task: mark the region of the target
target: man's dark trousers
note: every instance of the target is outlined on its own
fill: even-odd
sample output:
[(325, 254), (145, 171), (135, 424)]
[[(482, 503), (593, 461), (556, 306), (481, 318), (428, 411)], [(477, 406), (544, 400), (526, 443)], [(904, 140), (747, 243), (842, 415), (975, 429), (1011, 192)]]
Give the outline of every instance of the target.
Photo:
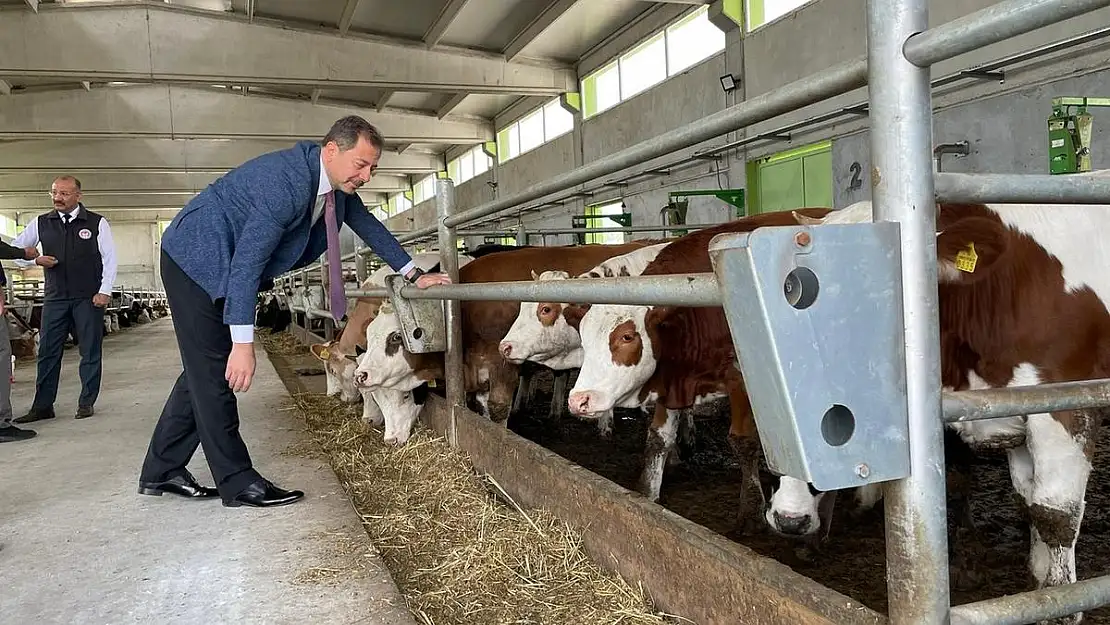
[(42, 308), (40, 343), (38, 349), (36, 391), (31, 410), (38, 412), (47, 412), (52, 410), (57, 393), (65, 340), (70, 334), (71, 323), (75, 332), (81, 357), (79, 371), (82, 387), (78, 405), (92, 407), (99, 396), (102, 374), (102, 346), (104, 309), (95, 306), (90, 298), (73, 299), (47, 299)]
[(254, 469), (246, 446), (240, 435), (236, 398), (225, 378), (226, 368), (232, 345), (229, 327), (223, 323), (223, 299), (212, 302), (209, 295), (187, 275), (164, 251), (161, 255), (161, 274), (174, 326), (184, 371), (173, 386), (152, 436), (140, 477), (142, 482), (160, 482), (182, 474), (199, 444), (203, 450), (221, 498), (230, 500), (261, 477)]

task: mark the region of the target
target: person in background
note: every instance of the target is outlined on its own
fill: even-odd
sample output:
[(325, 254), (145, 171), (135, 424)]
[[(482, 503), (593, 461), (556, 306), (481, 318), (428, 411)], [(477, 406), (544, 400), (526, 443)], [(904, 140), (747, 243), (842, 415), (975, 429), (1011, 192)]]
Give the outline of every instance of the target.
[[(6, 295), (7, 279), (2, 266), (0, 266), (0, 364), (0, 414), (0, 443), (18, 441), (32, 438), (36, 436), (35, 430), (18, 428), (13, 423), (13, 409), (11, 403), (11, 360), (12, 353), (6, 307)], [(21, 249), (0, 241), (0, 259), (16, 259), (33, 260), (39, 256), (38, 250), (34, 246)]]
[(29, 412), (14, 422), (22, 424), (55, 417), (53, 405), (57, 395), (64, 344), (71, 327), (75, 330), (81, 359), (79, 369), (82, 386), (75, 418), (82, 419), (94, 415), (94, 404), (100, 391), (102, 364), (103, 315), (109, 302), (117, 271), (114, 243), (107, 219), (87, 209), (81, 202), (81, 182), (73, 176), (60, 176), (53, 181), (50, 193), (54, 209), (30, 222), (12, 243), (18, 247), (33, 247), (41, 242), (43, 251), (34, 261), (44, 268), (45, 287), (37, 365), (36, 392)]
[[(340, 263), (339, 228), (345, 223), (392, 268), (420, 288), (451, 282), (445, 274), (423, 274), (400, 244), (363, 203), (356, 191), (373, 176), (385, 143), (377, 129), (359, 116), (338, 119), (320, 145), (304, 140), (290, 148), (258, 156), (226, 174), (189, 201), (163, 233), (160, 271), (171, 311), (183, 367), (153, 431), (139, 479), (139, 494), (155, 495), (170, 493), (194, 499), (221, 497), (225, 506), (267, 507), (292, 503), (304, 497), (304, 492), (279, 488), (256, 471), (241, 435), (235, 393), (249, 390), (256, 369), (253, 336), (257, 292), (278, 275), (308, 265), (327, 252), (332, 315), (341, 321), (346, 307)], [(217, 488), (200, 486), (186, 468), (198, 445), (202, 447)]]

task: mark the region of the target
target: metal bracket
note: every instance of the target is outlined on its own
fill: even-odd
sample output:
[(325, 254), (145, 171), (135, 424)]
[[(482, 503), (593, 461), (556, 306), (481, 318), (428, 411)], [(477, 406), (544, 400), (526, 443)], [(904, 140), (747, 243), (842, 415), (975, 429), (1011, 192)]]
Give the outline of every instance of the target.
[(843, 225), (764, 227), (749, 233), (716, 235), (709, 246), (713, 268), (722, 287), (723, 305), (769, 468), (781, 474), (804, 480), (825, 491), (908, 477), (910, 473), (899, 225), (893, 222)]
[(443, 307), (444, 302), (440, 300), (407, 299), (401, 296), (401, 289), (408, 285), (401, 274), (393, 274), (385, 277), (386, 285), (390, 292), (390, 299), (401, 328), (401, 333), (405, 349), (411, 353), (446, 352), (446, 325)]

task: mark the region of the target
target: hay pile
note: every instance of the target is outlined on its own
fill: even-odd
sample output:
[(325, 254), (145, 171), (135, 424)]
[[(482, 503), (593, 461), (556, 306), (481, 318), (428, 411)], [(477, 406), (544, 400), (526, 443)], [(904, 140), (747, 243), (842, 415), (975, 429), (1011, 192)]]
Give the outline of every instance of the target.
[(353, 408), (320, 394), (302, 393), (293, 395), (293, 401), (342, 482), (418, 622), (427, 625), (505, 623), (625, 624), (679, 622), (654, 610), (645, 593), (590, 561), (582, 548), (580, 535), (545, 511), (519, 510), (493, 495), (501, 487), (474, 473), (465, 456), (420, 425), (408, 444), (397, 449), (382, 443), (382, 432), (363, 424)]

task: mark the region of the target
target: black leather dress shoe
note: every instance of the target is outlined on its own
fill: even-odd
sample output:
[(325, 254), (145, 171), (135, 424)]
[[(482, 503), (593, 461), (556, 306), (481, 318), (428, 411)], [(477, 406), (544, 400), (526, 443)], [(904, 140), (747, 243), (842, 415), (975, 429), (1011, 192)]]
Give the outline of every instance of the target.
[(140, 481), (138, 493), (145, 495), (161, 496), (164, 492), (188, 498), (213, 498), (218, 496), (218, 489), (200, 486), (191, 475), (178, 475), (168, 480), (160, 482), (146, 482)]
[(249, 506), (258, 507), (270, 507), (290, 504), (302, 498), (304, 493), (298, 490), (284, 490), (274, 485), (267, 480), (261, 480), (253, 483), (230, 500), (224, 499), (223, 505), (229, 507)]

